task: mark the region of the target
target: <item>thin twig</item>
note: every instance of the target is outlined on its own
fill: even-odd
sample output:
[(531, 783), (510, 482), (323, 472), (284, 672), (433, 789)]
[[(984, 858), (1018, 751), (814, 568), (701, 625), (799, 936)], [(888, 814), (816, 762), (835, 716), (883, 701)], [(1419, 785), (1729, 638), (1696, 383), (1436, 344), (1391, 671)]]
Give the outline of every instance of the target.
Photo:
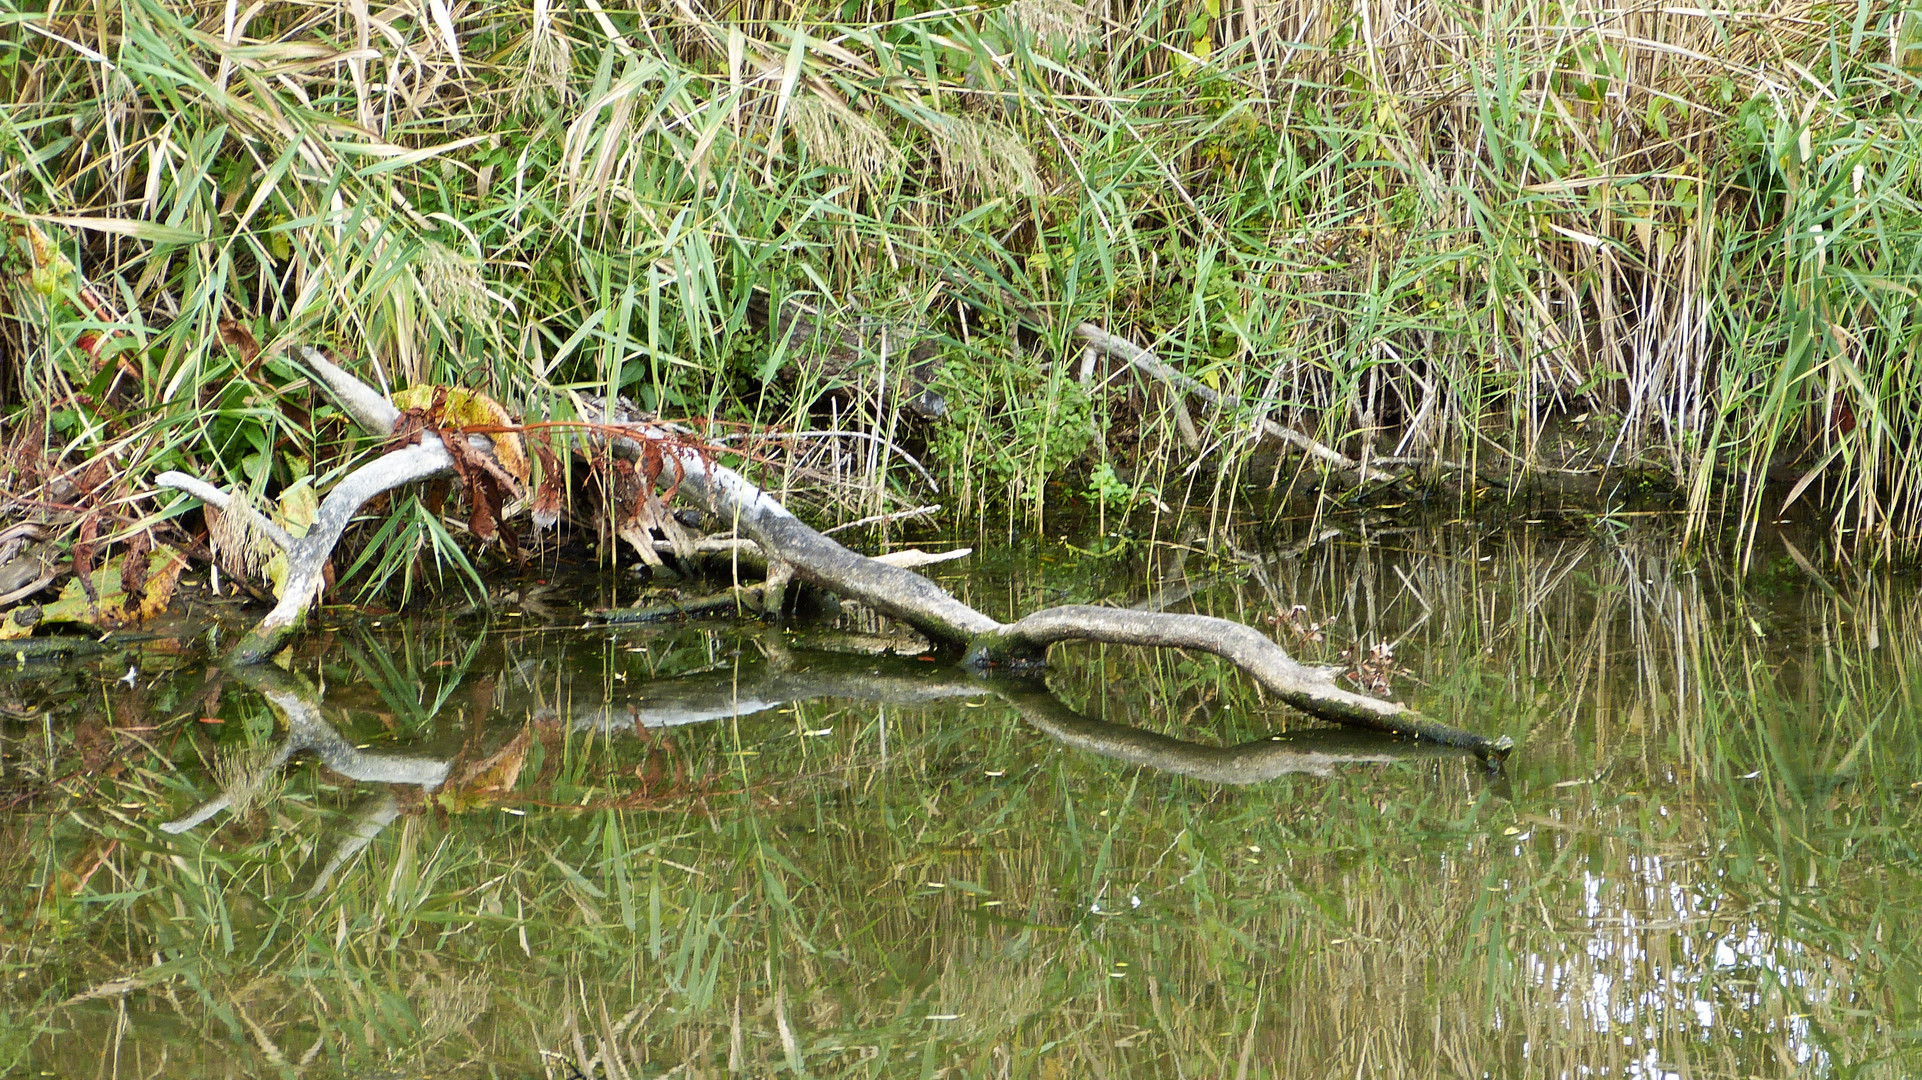
[[(913, 456), (888, 439), (871, 433), (841, 430), (787, 432), (776, 434), (756, 434), (751, 437), (761, 441), (775, 441), (786, 438), (809, 439), (846, 437), (869, 440), (886, 448), (910, 465), (923, 479), (930, 491), (939, 494), (938, 483), (927, 469)], [(751, 436), (730, 434), (710, 439), (712, 443), (723, 445), (732, 440)]]
[[(1154, 353), (1091, 323), (1083, 323), (1075, 328), (1076, 336), (1110, 356), (1123, 360), (1147, 374), (1178, 390), (1189, 393), (1218, 408), (1225, 408), (1234, 404), (1198, 380), (1175, 370), (1160, 360)], [(1392, 474), (1359, 463), (1321, 442), (1263, 417), (1258, 419), (1255, 426), (1262, 432), (1296, 447), (1311, 457), (1341, 471), (1358, 474), (1364, 482), (1395, 479)]]
[(38, 579), (24, 586), (0, 595), (0, 608), (4, 608), (34, 595), (47, 587), (70, 567), (64, 565), (47, 568)]
[(156, 485), (182, 491), (223, 512), (238, 512), (284, 552), (291, 552), (297, 542), (284, 529), (262, 513), (249, 500), (236, 498), (228, 492), (197, 478), (175, 471), (167, 471), (153, 478)]
[(873, 515), (822, 530), (824, 536), (846, 530), (876, 524), (884, 524), (926, 516), (941, 512), (942, 506), (938, 504), (933, 504), (902, 511)]

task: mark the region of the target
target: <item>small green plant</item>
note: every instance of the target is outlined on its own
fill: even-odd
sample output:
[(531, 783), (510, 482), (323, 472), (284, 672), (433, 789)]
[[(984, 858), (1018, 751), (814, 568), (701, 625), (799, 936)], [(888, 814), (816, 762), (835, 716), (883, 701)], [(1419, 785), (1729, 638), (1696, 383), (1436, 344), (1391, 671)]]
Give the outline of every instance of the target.
[(1085, 389), (1057, 366), (1034, 362), (1004, 362), (984, 374), (980, 365), (952, 360), (944, 367), (941, 387), (948, 400), (949, 416), (934, 435), (937, 456), (947, 467), (964, 503), (988, 493), (981, 480), (992, 479), (1009, 501), (1039, 515), (1048, 483), (1085, 453), (1094, 439), (1094, 403)]
[(1104, 510), (1126, 510), (1135, 500), (1135, 490), (1118, 475), (1110, 462), (1102, 461), (1091, 471), (1086, 496)]

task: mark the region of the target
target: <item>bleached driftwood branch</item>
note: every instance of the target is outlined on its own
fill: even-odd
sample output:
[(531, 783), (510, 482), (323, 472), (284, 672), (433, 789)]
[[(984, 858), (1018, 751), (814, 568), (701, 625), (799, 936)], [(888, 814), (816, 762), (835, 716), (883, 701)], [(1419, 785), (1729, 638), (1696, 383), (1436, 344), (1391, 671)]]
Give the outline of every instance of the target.
[[(1279, 644), (1246, 625), (1211, 617), (1076, 606), (1049, 608), (1006, 625), (967, 605), (919, 573), (857, 554), (805, 524), (754, 483), (714, 460), (713, 450), (666, 424), (625, 418), (593, 404), (603, 415), (588, 417), (614, 453), (638, 456), (650, 441), (664, 463), (657, 480), (697, 500), (763, 549), (771, 563), (798, 579), (917, 628), (935, 642), (966, 650), (967, 662), (979, 668), (1039, 669), (1050, 643), (1080, 641), (1199, 650), (1222, 656), (1294, 707), (1322, 719), (1465, 748), (1485, 757), (1503, 758), (1513, 744), (1507, 737), (1493, 739), (1437, 722), (1401, 704), (1341, 689), (1330, 672), (1298, 663)], [(430, 437), (360, 468), (329, 493), (312, 530), (298, 541), (301, 579), (291, 572), (282, 602), (237, 648), (232, 659), (246, 663), (269, 656), (292, 631), (319, 587), (319, 572), (345, 524), (364, 501), (389, 488), (452, 468), (448, 452)], [(374, 435), (391, 435), (400, 410), (312, 349), (302, 349), (298, 358), (353, 418)]]
[[(346, 528), (363, 505), (385, 492), (453, 470), (454, 458), (437, 436), (423, 432), (418, 443), (388, 452), (352, 472), (326, 494), (307, 533), (295, 540), (248, 503), (195, 478), (174, 471), (155, 477), (156, 484), (186, 492), (225, 511), (240, 511), (287, 553), (288, 567), (277, 604), (231, 652), (228, 659), (239, 664), (255, 663), (273, 654), (297, 628), (323, 588), (326, 565)], [(391, 435), (401, 411), (379, 393), (329, 361), (318, 350), (304, 346), (296, 350), (297, 358), (359, 426), (374, 434)], [(476, 452), (491, 453), (491, 439), (468, 435), (469, 446)]]
[(291, 552), (295, 544), (294, 539), (279, 525), (257, 509), (249, 500), (237, 498), (230, 493), (195, 477), (175, 471), (166, 471), (156, 476), (155, 483), (160, 486), (178, 490), (193, 496), (225, 513), (231, 512), (240, 514), (284, 552)]
[[(342, 534), (362, 505), (385, 492), (453, 469), (452, 457), (436, 437), (424, 435), (420, 443), (387, 453), (351, 473), (327, 493), (306, 535), (294, 540), (276, 526), (267, 534), (288, 553), (288, 569), (277, 605), (237, 645), (228, 658), (240, 664), (254, 663), (271, 656), (297, 627), (323, 588), (325, 567)], [(192, 494), (225, 510), (239, 509), (260, 525), (265, 520), (243, 500), (234, 499), (200, 481), (177, 472), (165, 472), (155, 478), (156, 484)]]

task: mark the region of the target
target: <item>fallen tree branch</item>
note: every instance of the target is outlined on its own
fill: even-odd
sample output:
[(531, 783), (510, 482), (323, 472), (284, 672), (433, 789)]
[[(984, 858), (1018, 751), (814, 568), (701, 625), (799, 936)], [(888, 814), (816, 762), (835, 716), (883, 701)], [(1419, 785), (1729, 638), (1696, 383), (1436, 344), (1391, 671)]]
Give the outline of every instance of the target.
[(1228, 659), (1291, 705), (1319, 718), (1462, 747), (1492, 757), (1504, 756), (1513, 745), (1506, 737), (1494, 740), (1433, 721), (1402, 705), (1346, 691), (1335, 685), (1331, 675), (1298, 663), (1277, 643), (1245, 625), (1207, 616), (1155, 614), (1079, 606), (1048, 608), (1007, 626), (969, 607), (919, 574), (858, 555), (804, 524), (740, 475), (685, 451), (674, 458), (686, 471), (682, 482), (773, 556), (791, 565), (800, 579), (912, 625), (933, 640), (965, 648), (968, 662), (975, 666), (1041, 667), (1049, 643), (1074, 640), (1207, 650)]
[(30, 597), (48, 587), (62, 574), (71, 569), (70, 564), (50, 565), (35, 579), (20, 587), (0, 595), (0, 608), (5, 608)]
[[(1180, 391), (1193, 395), (1220, 409), (1234, 404), (1203, 383), (1168, 366), (1153, 353), (1092, 323), (1081, 323), (1074, 331), (1076, 336), (1098, 351), (1125, 362), (1167, 385)], [(1357, 474), (1364, 482), (1395, 479), (1394, 475), (1365, 465), (1308, 436), (1263, 417), (1257, 417), (1254, 427), (1261, 432), (1296, 447), (1315, 460), (1340, 471)]]
[(978, 640), (970, 649), (990, 652), (1000, 648), (1022, 655), (1058, 642), (1081, 641), (1203, 651), (1223, 657), (1289, 705), (1320, 718), (1469, 749), (1491, 746), (1487, 738), (1430, 720), (1404, 705), (1344, 689), (1336, 683), (1333, 670), (1300, 664), (1264, 633), (1243, 624), (1208, 616), (1065, 604), (1039, 611)]
[(284, 552), (292, 552), (296, 541), (280, 526), (258, 510), (249, 500), (237, 498), (230, 493), (197, 478), (175, 471), (166, 471), (155, 477), (155, 483), (160, 486), (182, 491), (223, 512), (239, 513)]
[[(1047, 647), (1057, 642), (1080, 641), (1208, 651), (1227, 659), (1288, 704), (1319, 718), (1465, 748), (1488, 759), (1505, 757), (1513, 742), (1505, 737), (1493, 739), (1444, 725), (1400, 704), (1342, 689), (1330, 672), (1298, 663), (1276, 642), (1251, 627), (1219, 618), (1080, 606), (1051, 607), (1006, 625), (966, 604), (918, 573), (855, 553), (802, 522), (759, 486), (714, 460), (714, 449), (671, 425), (619, 416), (604, 403), (582, 398), (590, 417), (586, 437), (620, 455), (660, 460), (656, 485), (688, 494), (762, 548), (772, 567), (783, 567), (796, 578), (916, 628), (937, 643), (964, 650), (967, 664), (976, 668), (1037, 669), (1044, 666)], [(380, 492), (451, 469), (450, 454), (430, 435), (358, 469), (328, 493), (312, 528), (290, 550), (290, 571), (280, 604), (234, 649), (234, 662), (255, 662), (271, 654), (294, 628), (319, 589), (321, 568), (355, 510)], [(378, 394), (310, 348), (298, 355), (320, 384), (373, 435), (390, 435), (400, 413)], [(485, 440), (472, 436), (477, 453)]]
[[(254, 663), (273, 655), (297, 627), (324, 586), (325, 568), (338, 541), (362, 505), (386, 491), (453, 469), (452, 457), (437, 438), (424, 434), (420, 443), (386, 454), (355, 470), (333, 488), (323, 500), (305, 536), (287, 543), (288, 568), (277, 605), (236, 645), (229, 658), (240, 665)], [(157, 475), (155, 483), (204, 498), (209, 485), (174, 471)], [(226, 507), (245, 506), (245, 501), (228, 498)]]

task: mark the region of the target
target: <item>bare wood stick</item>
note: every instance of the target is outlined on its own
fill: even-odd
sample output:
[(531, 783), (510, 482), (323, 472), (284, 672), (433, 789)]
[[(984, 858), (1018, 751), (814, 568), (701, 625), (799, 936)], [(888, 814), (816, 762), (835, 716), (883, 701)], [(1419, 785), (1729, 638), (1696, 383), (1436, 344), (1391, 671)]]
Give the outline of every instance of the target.
[(153, 478), (156, 485), (184, 492), (221, 511), (239, 513), (284, 552), (292, 552), (296, 541), (284, 529), (258, 510), (249, 500), (236, 498), (230, 493), (200, 479), (175, 471), (166, 471)]
[[(420, 443), (391, 452), (355, 470), (328, 492), (305, 536), (287, 541), (288, 569), (277, 605), (234, 648), (228, 659), (237, 664), (253, 664), (272, 655), (297, 628), (324, 585), (324, 569), (340, 537), (364, 503), (389, 490), (453, 469), (452, 457), (438, 439), (426, 434)], [(157, 483), (204, 498), (210, 494), (225, 498), (225, 494), (182, 474), (169, 472), (155, 478)], [(245, 505), (244, 501), (227, 499), (228, 506)], [(285, 539), (285, 531), (274, 529)]]
[(772, 618), (778, 621), (784, 618), (786, 603), (786, 591), (792, 577), (792, 567), (787, 563), (779, 559), (770, 559), (763, 589), (763, 610)]
[(942, 508), (938, 503), (896, 512), (877, 514), (831, 527), (823, 531), (823, 536), (846, 530), (876, 524), (886, 524), (925, 516), (941, 512)]
[(0, 595), (0, 608), (4, 608), (32, 596), (52, 584), (54, 580), (71, 568), (69, 564), (49, 566), (34, 580), (18, 588)]
[[(1299, 664), (1276, 642), (1246, 625), (1203, 616), (1154, 614), (1093, 607), (1052, 607), (1006, 626), (971, 608), (920, 575), (853, 553), (798, 520), (738, 473), (703, 459), (697, 452), (662, 448), (688, 471), (683, 482), (771, 554), (791, 564), (799, 578), (914, 626), (934, 640), (966, 647), (969, 662), (976, 666), (1042, 667), (1048, 644), (1072, 640), (1207, 650), (1225, 657), (1291, 705), (1319, 718), (1462, 747), (1491, 758), (1505, 757), (1513, 743), (1505, 737), (1494, 740), (1431, 720), (1405, 706), (1341, 689), (1328, 673)], [(636, 428), (644, 437), (666, 439), (652, 428)]]
[(371, 433), (385, 436), (391, 434), (401, 411), (377, 391), (331, 362), (319, 351), (309, 346), (301, 346), (295, 351), (299, 360), (321, 382), (323, 387), (360, 427)]
[[(1152, 377), (1217, 407), (1232, 405), (1222, 395), (1195, 379), (1171, 368), (1150, 351), (1090, 323), (1083, 323), (1075, 329), (1076, 336), (1107, 355), (1123, 360)], [(1366, 481), (1394, 479), (1392, 474), (1368, 467), (1319, 441), (1262, 417), (1255, 424), (1259, 431), (1296, 447), (1312, 458), (1340, 471), (1356, 474)]]
[(872, 557), (874, 561), (902, 568), (915, 568), (963, 558), (972, 554), (972, 548), (954, 548), (943, 552), (930, 553), (917, 548), (902, 549)]
[[(1321, 718), (1460, 747), (1506, 752), (1513, 742), (1505, 738), (1494, 741), (1435, 722), (1401, 704), (1342, 689), (1328, 670), (1298, 663), (1270, 638), (1251, 627), (1215, 617), (1066, 604), (1033, 613), (1004, 628), (1000, 638), (1016, 648), (1032, 648), (1063, 641), (1082, 641), (1207, 651), (1228, 660), (1288, 704)], [(975, 648), (990, 647), (996, 642), (981, 642)]]
[[(708, 536), (693, 539), (690, 544), (693, 554), (712, 555), (731, 555), (743, 552), (761, 555), (759, 546), (749, 539), (735, 537), (721, 537)], [(676, 549), (671, 541), (656, 541), (655, 548), (659, 554), (677, 554)]]

